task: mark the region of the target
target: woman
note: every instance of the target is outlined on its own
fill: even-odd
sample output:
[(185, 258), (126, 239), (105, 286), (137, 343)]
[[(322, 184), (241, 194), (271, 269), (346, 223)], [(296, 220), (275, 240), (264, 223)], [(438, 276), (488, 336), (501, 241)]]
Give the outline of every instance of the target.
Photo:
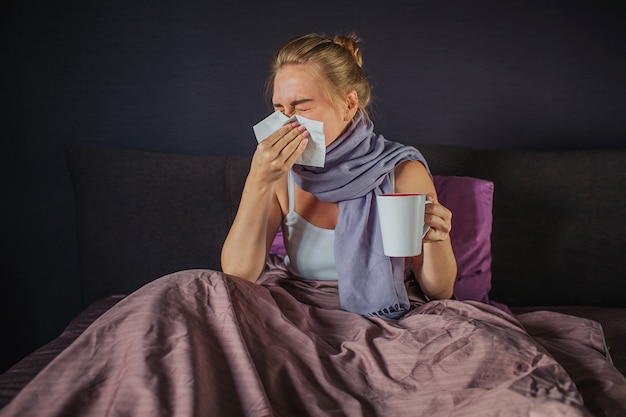
[[(381, 254), (372, 196), (381, 192), (428, 192), (433, 202), (427, 209), (426, 221), (431, 227), (425, 239), (423, 255), (411, 259), (417, 281), (428, 298), (450, 298), (456, 270), (449, 237), (451, 213), (438, 202), (425, 162), (417, 151), (375, 135), (366, 113), (370, 91), (361, 68), (357, 39), (350, 37), (332, 40), (310, 34), (287, 43), (277, 55), (271, 80), (274, 107), (288, 115), (297, 114), (323, 122), (327, 148), (325, 167), (318, 169), (293, 164), (306, 145), (309, 133), (296, 123), (284, 126), (260, 144), (254, 156), (235, 221), (223, 247), (223, 271), (185, 270), (155, 280), (129, 295), (101, 316), (20, 391), (0, 416), (107, 416), (111, 415), (188, 416), (378, 416), (521, 415), (586, 416), (580, 395), (564, 369), (507, 314), (486, 304), (441, 300), (422, 304), (407, 314), (402, 261), (392, 262)], [(280, 223), (285, 233), (288, 252), (285, 265), (266, 263), (268, 249)], [(399, 321), (359, 316), (403, 316)], [(337, 308), (337, 287), (342, 308)]]
[(279, 224), (283, 229), (287, 251), (286, 264), (291, 272), (306, 279), (328, 280), (338, 279), (341, 303), (344, 308), (368, 316), (398, 317), (409, 309), (403, 281), (403, 260), (385, 258), (381, 251), (381, 240), (377, 229), (375, 195), (386, 192), (411, 193), (426, 193), (433, 204), (427, 205), (425, 219), (430, 228), (424, 239), (423, 253), (411, 259), (411, 266), (421, 290), (429, 299), (443, 299), (452, 297), (456, 270), (456, 264), (450, 241), (451, 212), (438, 202), (435, 189), (425, 161), (416, 150), (387, 140), (375, 134), (367, 110), (370, 103), (370, 86), (363, 71), (359, 40), (353, 35), (331, 39), (313, 34), (295, 38), (283, 45), (275, 56), (269, 81), (273, 107), (287, 116), (297, 115), (323, 122), (327, 153), (325, 167), (320, 169), (293, 164), (307, 146), (309, 134), (298, 122), (286, 124), (259, 144), (253, 158), (243, 192), (239, 209), (222, 251), (222, 267), (224, 272), (255, 282), (263, 272), (270, 247)]

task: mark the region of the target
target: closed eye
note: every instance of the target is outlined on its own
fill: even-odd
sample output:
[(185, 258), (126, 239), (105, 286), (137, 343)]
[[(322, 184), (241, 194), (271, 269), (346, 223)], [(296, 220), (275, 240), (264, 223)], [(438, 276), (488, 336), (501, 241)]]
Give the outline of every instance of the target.
[[(289, 107), (293, 108), (297, 111), (301, 110), (302, 109), (309, 109), (311, 108), (307, 106), (306, 108), (300, 107), (297, 106), (302, 106), (304, 104), (311, 103), (313, 100), (309, 98), (305, 98), (297, 100), (291, 102), (289, 106)], [(285, 105), (281, 104), (283, 103), (278, 103), (274, 102), (273, 105), (274, 109), (282, 111), (284, 111)]]

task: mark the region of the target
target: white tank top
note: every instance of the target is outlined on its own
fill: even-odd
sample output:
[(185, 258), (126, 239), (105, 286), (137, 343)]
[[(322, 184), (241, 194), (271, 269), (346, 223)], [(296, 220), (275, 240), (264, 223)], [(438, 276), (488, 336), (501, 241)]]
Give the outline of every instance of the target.
[[(334, 252), (334, 230), (322, 228), (314, 225), (299, 215), (295, 210), (295, 180), (291, 169), (288, 173), (288, 198), (289, 210), (284, 220), (285, 229), (284, 238), (286, 253), (284, 260), (287, 269), (293, 274), (302, 278), (314, 280), (338, 280)], [(390, 173), (390, 180), (395, 191), (395, 174), (393, 169)]]
[(299, 215), (295, 210), (295, 181), (291, 169), (288, 173), (288, 190), (289, 210), (284, 220), (284, 237), (286, 254), (284, 261), (287, 268), (293, 274), (306, 279), (317, 280), (338, 280), (338, 275), (336, 269), (334, 251), (334, 230), (322, 228), (314, 225)]

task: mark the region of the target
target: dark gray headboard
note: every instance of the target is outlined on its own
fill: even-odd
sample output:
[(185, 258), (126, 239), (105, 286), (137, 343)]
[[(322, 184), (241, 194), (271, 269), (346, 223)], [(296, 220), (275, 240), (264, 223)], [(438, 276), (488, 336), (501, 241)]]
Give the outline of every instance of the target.
[(495, 183), (493, 215), (492, 254), (493, 287), (490, 298), (512, 305), (603, 305), (626, 306), (626, 265), (624, 258), (626, 239), (626, 149), (552, 151), (505, 151), (466, 149), (434, 145), (424, 145), (420, 147), (431, 167), (432, 172), (441, 175), (465, 175), (491, 180)]
[(221, 246), (235, 214), (241, 192), (250, 161), (248, 157), (198, 156), (108, 148), (71, 147), (66, 150), (66, 155), (73, 182), (76, 205), (80, 270), (84, 304), (110, 294), (126, 294), (146, 283), (163, 275), (184, 269), (203, 268), (220, 269), (220, 256)]
[[(433, 174), (471, 176), (490, 180), (495, 183), (493, 232), (492, 237), (493, 269), (492, 299), (514, 306), (534, 304), (590, 304), (626, 306), (626, 267), (622, 257), (626, 242), (626, 150), (588, 151), (544, 151), (522, 152), (468, 149), (441, 145), (420, 145), (420, 149), (427, 159)], [(71, 147), (66, 152), (75, 190), (81, 275), (85, 304), (108, 294), (127, 293), (160, 276), (183, 269), (200, 268), (220, 269), (221, 246), (234, 216), (250, 161), (250, 157), (200, 156), (118, 149)]]

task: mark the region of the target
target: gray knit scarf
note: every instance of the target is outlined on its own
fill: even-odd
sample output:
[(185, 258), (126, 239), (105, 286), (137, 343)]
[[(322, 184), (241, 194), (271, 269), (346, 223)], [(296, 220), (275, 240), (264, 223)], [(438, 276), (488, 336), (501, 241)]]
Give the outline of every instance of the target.
[(339, 202), (339, 214), (335, 232), (334, 252), (338, 277), (339, 295), (342, 308), (367, 317), (375, 316), (380, 317), (399, 318), (411, 308), (404, 284), (404, 258), (391, 258), (384, 256), (375, 196), (394, 191), (388, 174), (400, 163), (409, 160), (419, 160), (428, 168), (425, 159), (417, 149), (390, 141), (375, 133), (373, 124), (359, 114), (347, 131), (327, 148), (324, 168), (296, 165), (292, 170), (296, 173), (295, 180), (302, 189), (315, 195), (320, 201)]

